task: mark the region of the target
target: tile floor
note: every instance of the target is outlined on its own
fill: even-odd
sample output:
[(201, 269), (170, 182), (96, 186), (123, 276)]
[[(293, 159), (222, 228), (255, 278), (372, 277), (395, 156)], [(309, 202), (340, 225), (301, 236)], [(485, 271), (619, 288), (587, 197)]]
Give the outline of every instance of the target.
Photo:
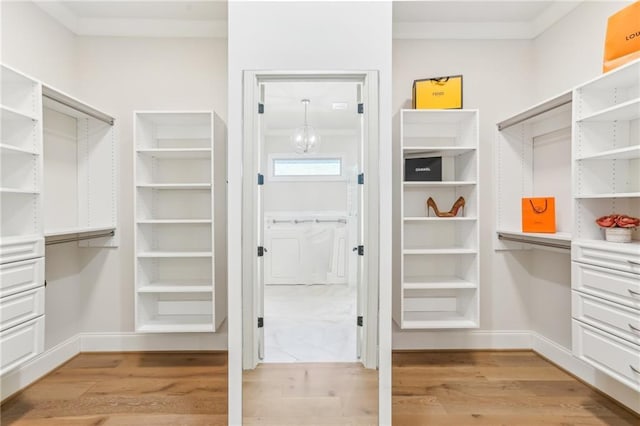
[(356, 288), (345, 285), (335, 284), (331, 285), (265, 285), (265, 341), (264, 362), (357, 362), (356, 349)]

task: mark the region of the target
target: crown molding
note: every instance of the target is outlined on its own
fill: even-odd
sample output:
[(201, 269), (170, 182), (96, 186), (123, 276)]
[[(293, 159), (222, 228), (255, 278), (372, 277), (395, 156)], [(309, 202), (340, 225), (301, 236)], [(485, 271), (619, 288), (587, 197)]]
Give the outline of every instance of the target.
[(77, 16), (61, 2), (48, 0), (49, 1), (36, 1), (35, 4), (54, 19), (73, 33), (79, 36), (145, 37), (200, 38), (226, 38), (228, 26), (226, 20), (193, 20), (159, 19), (121, 18), (83, 18)]

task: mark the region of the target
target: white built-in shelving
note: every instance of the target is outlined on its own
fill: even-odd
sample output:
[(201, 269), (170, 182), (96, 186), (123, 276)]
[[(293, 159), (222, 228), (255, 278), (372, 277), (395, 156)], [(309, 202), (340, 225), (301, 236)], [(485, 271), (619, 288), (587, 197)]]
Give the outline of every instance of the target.
[[(569, 249), (573, 230), (573, 221), (571, 187), (571, 116), (572, 92), (567, 92), (542, 102), (499, 123), (496, 144), (496, 191), (497, 209), (495, 249), (539, 248)], [(522, 231), (522, 220), (521, 199), (528, 197), (555, 197), (556, 233), (531, 233)]]
[(640, 217), (640, 59), (575, 88), (573, 111), (573, 189), (575, 216), (575, 231), (572, 246), (572, 336), (574, 355), (635, 391), (640, 393), (640, 338), (636, 332), (640, 327), (640, 240), (638, 231), (633, 232), (630, 244), (605, 241), (605, 232), (595, 224), (596, 218), (614, 213)]
[(0, 376), (19, 366), (41, 353), (44, 348), (44, 255), (43, 212), (42, 87), (40, 83), (6, 66), (0, 66), (0, 73), (0, 253)]
[(211, 332), (217, 329), (226, 316), (226, 261), (225, 257), (226, 231), (225, 199), (226, 195), (226, 139), (224, 125), (213, 112), (141, 112), (134, 113), (135, 129), (135, 254), (135, 282), (136, 329), (141, 332)]
[[(400, 283), (394, 289), (393, 318), (402, 329), (431, 329), (474, 328), (479, 326), (479, 251), (478, 196), (478, 110), (401, 110), (400, 157), (402, 162), (401, 171), (401, 262)], [(404, 167), (406, 158), (442, 157), (442, 181), (404, 181)], [(430, 196), (435, 200), (441, 211), (448, 211), (460, 195), (465, 198), (465, 207), (454, 217), (435, 217), (434, 213), (428, 214), (426, 202)]]

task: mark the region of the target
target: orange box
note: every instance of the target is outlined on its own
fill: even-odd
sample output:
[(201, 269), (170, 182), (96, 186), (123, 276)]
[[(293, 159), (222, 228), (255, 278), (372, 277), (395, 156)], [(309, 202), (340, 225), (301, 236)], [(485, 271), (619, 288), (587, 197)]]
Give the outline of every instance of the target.
[(637, 1), (610, 16), (608, 20), (607, 27), (604, 50), (603, 67), (603, 72), (607, 72), (635, 59), (640, 58), (640, 1)]
[(555, 208), (555, 197), (538, 197), (536, 198), (522, 198), (522, 232), (539, 233), (556, 233)]

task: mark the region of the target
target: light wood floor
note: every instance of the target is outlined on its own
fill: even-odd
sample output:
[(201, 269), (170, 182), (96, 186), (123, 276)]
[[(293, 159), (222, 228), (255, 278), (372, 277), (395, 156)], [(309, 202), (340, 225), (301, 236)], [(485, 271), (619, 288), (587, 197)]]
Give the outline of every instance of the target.
[[(393, 426), (448, 425), (507, 425), (511, 426), (586, 425), (640, 426), (640, 419), (531, 352), (427, 352), (395, 353), (393, 359)], [(172, 425), (227, 425), (227, 364), (226, 353), (129, 353), (125, 354), (82, 354), (2, 404), (0, 424), (4, 425), (106, 425)], [(251, 425), (376, 425), (377, 399), (376, 371), (364, 370), (353, 364), (267, 364), (244, 375), (244, 423)]]

